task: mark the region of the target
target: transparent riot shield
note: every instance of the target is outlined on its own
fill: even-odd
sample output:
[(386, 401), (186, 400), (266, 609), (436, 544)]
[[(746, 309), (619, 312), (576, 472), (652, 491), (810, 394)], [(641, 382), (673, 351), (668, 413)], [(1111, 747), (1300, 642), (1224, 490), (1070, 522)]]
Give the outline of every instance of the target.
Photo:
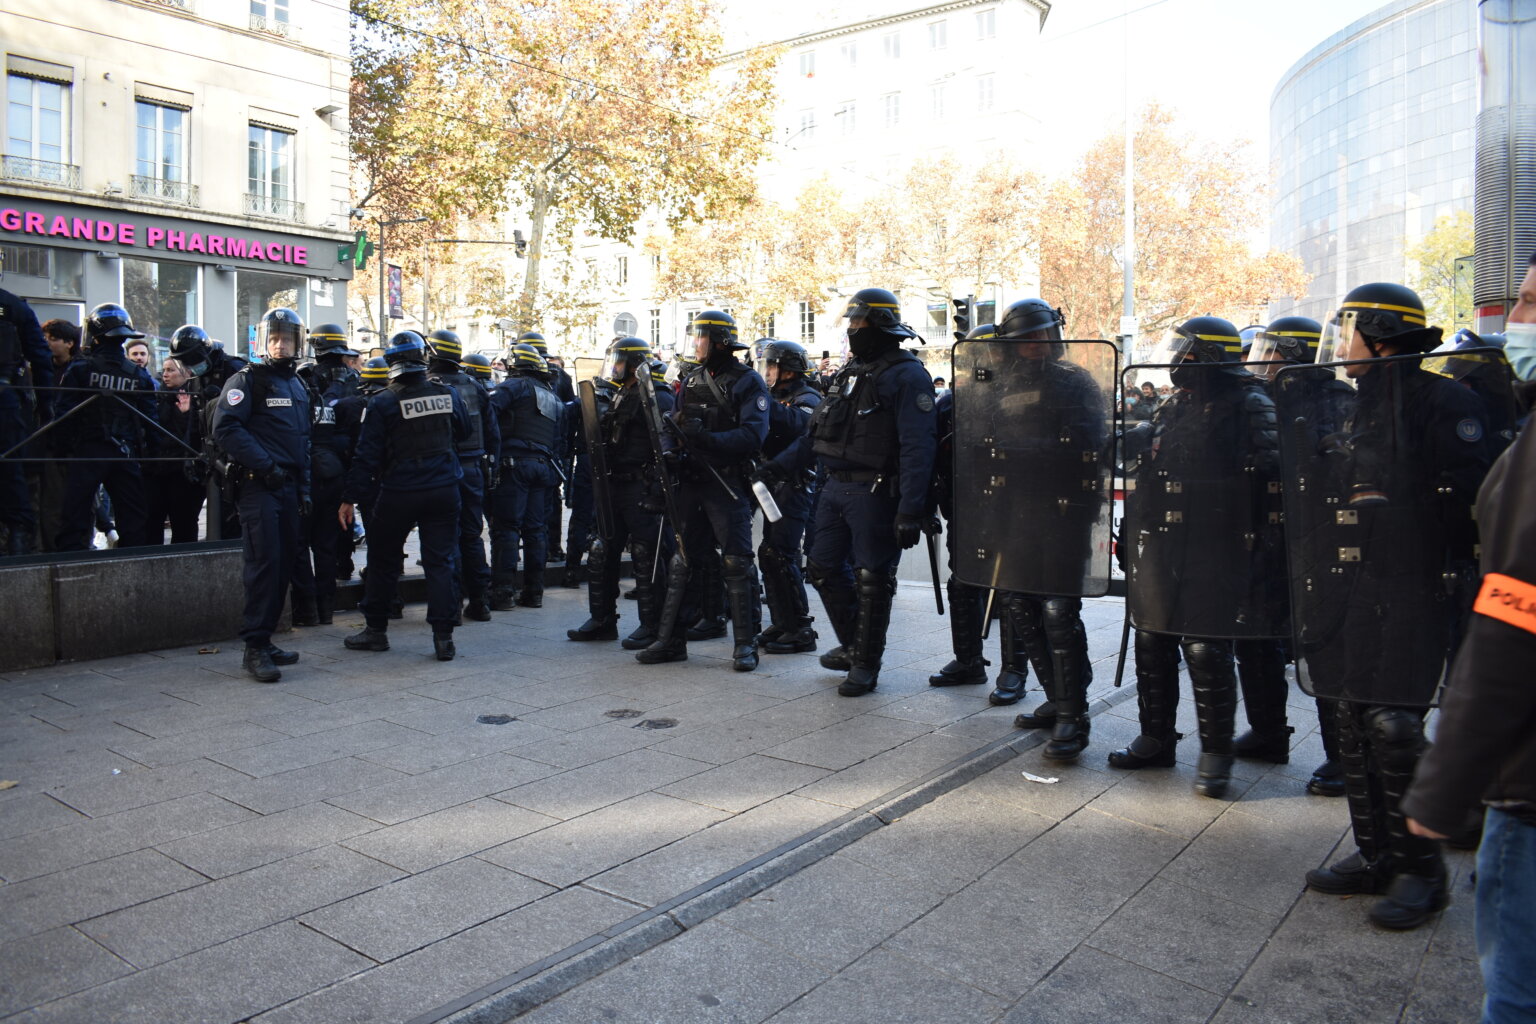
[[(1481, 395), (1469, 395), (1467, 383), (1431, 370), (1434, 360), (1411, 356), (1286, 368), (1277, 374), (1274, 395), (1280, 424), (1286, 543), (1289, 561), (1295, 647), (1301, 686), (1314, 696), (1371, 704), (1422, 707), (1433, 704), (1476, 584), (1475, 527), (1469, 510), (1482, 476), (1501, 445)], [(1487, 381), (1494, 396), (1508, 391), (1508, 381)]]
[(1100, 596), (1108, 592), (1112, 541), (1112, 440), (1117, 431), (1113, 402), (1119, 357), (1114, 343), (1100, 340), (1051, 342), (968, 339), (953, 347), (954, 418), (953, 529), (952, 571), (960, 582), (1002, 590), (1065, 597)]
[(1153, 409), (1142, 407), (1128, 413), (1125, 516), (1121, 538), (1128, 560), (1128, 604), (1131, 620), (1138, 629), (1172, 635), (1223, 639), (1278, 638), (1289, 635), (1278, 457), (1273, 406), (1262, 382), (1236, 363), (1185, 363), (1176, 366), (1143, 364), (1126, 368), (1122, 383), (1134, 390), (1144, 381), (1171, 380), (1174, 390)]

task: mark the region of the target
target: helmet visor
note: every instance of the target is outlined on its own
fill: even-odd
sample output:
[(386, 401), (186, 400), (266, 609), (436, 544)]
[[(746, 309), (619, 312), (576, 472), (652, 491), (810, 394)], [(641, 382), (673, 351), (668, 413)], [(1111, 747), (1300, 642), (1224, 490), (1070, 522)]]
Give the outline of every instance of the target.
[(862, 325), (886, 327), (896, 324), (899, 320), (899, 307), (896, 303), (869, 302), (855, 298), (849, 300), (843, 315), (849, 322), (849, 326), (854, 326), (853, 320), (862, 320)]
[[(1317, 363), (1333, 363), (1352, 358), (1351, 349), (1356, 331), (1357, 311), (1349, 309), (1341, 309), (1325, 324), (1317, 355)], [(1369, 357), (1368, 351), (1360, 355)]]
[(267, 359), (294, 359), (299, 355), (303, 332), (302, 327), (298, 324), (285, 321), (263, 320), (258, 328), (257, 337), (257, 352)]
[(1271, 381), (1278, 370), (1287, 363), (1280, 351), (1278, 336), (1262, 332), (1254, 337), (1245, 365), (1247, 369), (1255, 375)]
[(1170, 328), (1164, 334), (1158, 345), (1154, 349), (1148, 361), (1152, 364), (1179, 364), (1194, 351), (1195, 339)]

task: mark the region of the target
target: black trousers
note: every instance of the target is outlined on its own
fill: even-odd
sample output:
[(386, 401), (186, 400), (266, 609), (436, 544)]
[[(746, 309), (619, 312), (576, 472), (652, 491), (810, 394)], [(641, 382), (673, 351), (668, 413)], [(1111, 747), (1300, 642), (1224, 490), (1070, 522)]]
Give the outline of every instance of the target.
[(237, 503), (241, 522), (244, 560), (242, 577), (245, 593), (245, 609), (240, 636), (248, 646), (260, 647), (268, 644), (276, 628), (291, 579), (292, 568), (299, 548), (299, 501), (296, 481), (288, 481), (278, 489), (269, 489), (254, 480), (241, 487)]
[(382, 631), (387, 628), (389, 607), (396, 592), (404, 561), (403, 547), (413, 526), (418, 529), (422, 563), (426, 577), (428, 597), (427, 620), (436, 633), (452, 633), (459, 610), (459, 597), (453, 574), (458, 539), (459, 489), (457, 482), (445, 486), (417, 491), (382, 490), (368, 517), (367, 578), (361, 608), (368, 628)]

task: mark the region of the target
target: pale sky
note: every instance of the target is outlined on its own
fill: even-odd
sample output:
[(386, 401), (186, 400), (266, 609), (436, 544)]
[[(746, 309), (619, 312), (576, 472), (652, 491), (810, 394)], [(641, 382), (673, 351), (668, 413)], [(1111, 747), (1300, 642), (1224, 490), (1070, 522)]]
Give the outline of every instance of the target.
[[(1038, 80), (1062, 85), (1040, 109), (1042, 136), (1060, 147), (1067, 163), (1097, 137), (1120, 126), (1124, 105), (1125, 12), (1129, 10), (1131, 90), (1133, 107), (1154, 99), (1172, 108), (1200, 135), (1252, 140), (1255, 161), (1267, 161), (1269, 99), (1279, 79), (1302, 55), (1333, 33), (1383, 5), (1386, 0), (1060, 0), (1054, 3), (1042, 35), (1046, 60)], [(916, 0), (720, 0), (733, 43), (780, 39), (878, 15), (918, 9)]]

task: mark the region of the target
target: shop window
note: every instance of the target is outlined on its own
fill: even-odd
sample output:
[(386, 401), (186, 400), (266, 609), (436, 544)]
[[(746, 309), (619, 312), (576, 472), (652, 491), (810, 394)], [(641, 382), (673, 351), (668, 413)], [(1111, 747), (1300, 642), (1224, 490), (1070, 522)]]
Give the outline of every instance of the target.
[(236, 354), (249, 359), (257, 323), (268, 310), (279, 308), (290, 308), (308, 323), (306, 278), (300, 276), (241, 270), (237, 272), (236, 293), (236, 312), (237, 338), (230, 341), (237, 347)]
[(184, 324), (200, 322), (198, 296), (199, 268), (194, 265), (123, 257), (122, 261), (123, 303), (133, 319), (136, 329), (143, 332), (154, 347), (164, 349), (175, 330)]

